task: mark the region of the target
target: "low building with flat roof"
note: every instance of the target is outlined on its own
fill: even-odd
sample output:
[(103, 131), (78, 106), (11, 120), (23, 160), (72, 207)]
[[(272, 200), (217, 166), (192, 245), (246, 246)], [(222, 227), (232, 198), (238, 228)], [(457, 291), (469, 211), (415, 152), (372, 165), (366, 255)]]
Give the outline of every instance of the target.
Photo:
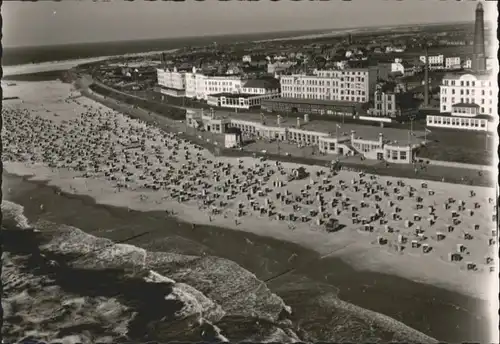
[(220, 93), (209, 95), (207, 97), (207, 104), (213, 106), (225, 108), (238, 109), (247, 109), (247, 110), (251, 108), (260, 107), (263, 100), (276, 98), (279, 97), (279, 93), (274, 93), (253, 94), (243, 93)]
[[(197, 117), (204, 123), (197, 126), (207, 131), (219, 133), (226, 133), (232, 128), (236, 128), (241, 131), (242, 136), (272, 140), (286, 141), (301, 146), (318, 146), (320, 153), (346, 156), (361, 155), (366, 159), (377, 160), (382, 160), (394, 163), (412, 163), (417, 148), (424, 143), (417, 138), (413, 138), (408, 131), (390, 128), (378, 128), (347, 124), (343, 125), (337, 124), (334, 131), (328, 131), (329, 127), (316, 123), (309, 122), (306, 115), (303, 123), (298, 116), (296, 125), (284, 123), (268, 124), (263, 115), (259, 117), (246, 114), (237, 118), (215, 116), (212, 111), (211, 116), (201, 115)], [(191, 113), (186, 115), (187, 120), (191, 120), (195, 115)]]
[(357, 103), (342, 101), (308, 99), (290, 98), (276, 98), (262, 101), (261, 107), (264, 111), (273, 112), (304, 113), (326, 115), (332, 115), (352, 117), (356, 115), (361, 109), (362, 103)]

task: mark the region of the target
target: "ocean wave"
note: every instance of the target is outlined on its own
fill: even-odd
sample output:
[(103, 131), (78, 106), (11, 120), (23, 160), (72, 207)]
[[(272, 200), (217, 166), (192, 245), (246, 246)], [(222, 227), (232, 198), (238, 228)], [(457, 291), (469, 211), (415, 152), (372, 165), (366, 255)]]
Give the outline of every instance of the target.
[[(412, 342), (435, 343), (433, 339), (391, 318), (338, 299), (335, 292), (317, 296), (298, 302), (306, 305), (307, 315), (293, 314), (293, 309), (253, 274), (229, 260), (211, 256), (200, 256), (161, 252), (152, 252), (126, 243), (118, 243), (91, 235), (75, 227), (60, 225), (46, 221), (38, 221), (32, 224), (43, 238), (38, 245), (41, 253), (49, 264), (60, 266), (59, 273), (50, 273), (53, 288), (58, 288), (70, 295), (64, 296), (57, 307), (71, 307), (73, 314), (81, 314), (92, 304), (93, 322), (101, 317), (113, 330), (108, 336), (104, 333), (99, 338), (115, 340), (121, 336), (127, 339), (135, 338), (146, 329), (153, 340), (198, 340), (226, 342), (230, 340), (291, 343), (303, 341), (334, 340), (371, 340), (375, 342), (394, 340)], [(23, 207), (14, 203), (3, 201), (2, 208), (8, 216), (29, 227), (29, 222), (23, 214)], [(41, 340), (51, 336), (49, 323), (36, 320), (37, 324), (34, 336)], [(74, 330), (53, 334), (59, 336), (77, 336), (85, 343), (97, 339), (85, 332)], [(11, 291), (24, 279), (11, 275), (7, 284)], [(68, 318), (61, 315), (47, 318), (55, 323), (64, 321), (66, 327), (70, 327)], [(10, 296), (11, 303), (18, 304), (17, 299), (27, 299), (25, 294), (12, 292)], [(9, 333), (20, 333), (20, 329), (14, 329), (6, 317)], [(40, 277), (42, 289), (46, 288), (48, 277)], [(11, 305), (6, 305), (10, 313), (14, 312)], [(24, 317), (34, 317), (26, 310)]]
[[(41, 237), (39, 245), (40, 254), (48, 265), (59, 269), (54, 280), (58, 287), (75, 294), (90, 294), (81, 297), (100, 298), (99, 304), (110, 298), (112, 292), (117, 291), (115, 297), (129, 309), (138, 314), (132, 320), (124, 334), (132, 337), (140, 317), (147, 318), (148, 328), (153, 332), (177, 334), (195, 332), (198, 339), (223, 341), (228, 341), (222, 330), (214, 324), (227, 316), (239, 316), (265, 319), (278, 325), (284, 309), (290, 310), (279, 297), (271, 292), (264, 283), (235, 263), (228, 260), (209, 256), (201, 257), (162, 252), (150, 252), (135, 246), (93, 236), (75, 227), (57, 224), (47, 221), (38, 221), (29, 226), (37, 229)], [(23, 207), (10, 201), (1, 206), (7, 213), (8, 218), (16, 219), (15, 223), (28, 229), (29, 223), (23, 212)], [(146, 306), (134, 306), (134, 303), (143, 303), (153, 307), (163, 307), (164, 311), (156, 310), (153, 315), (145, 315)], [(132, 285), (138, 286), (136, 294), (120, 290), (128, 288)], [(91, 286), (97, 275), (106, 281), (98, 285)], [(114, 278), (110, 273), (113, 269), (120, 271)], [(44, 334), (43, 325), (35, 333)], [(83, 281), (78, 285), (74, 285), (77, 279)], [(93, 290), (87, 292), (86, 285)], [(177, 337), (165, 337), (171, 340)]]
[(1, 209), (3, 217), (3, 222), (12, 222), (15, 227), (22, 229), (30, 229), (31, 227), (28, 219), (24, 214), (24, 207), (16, 203), (5, 200), (1, 200)]

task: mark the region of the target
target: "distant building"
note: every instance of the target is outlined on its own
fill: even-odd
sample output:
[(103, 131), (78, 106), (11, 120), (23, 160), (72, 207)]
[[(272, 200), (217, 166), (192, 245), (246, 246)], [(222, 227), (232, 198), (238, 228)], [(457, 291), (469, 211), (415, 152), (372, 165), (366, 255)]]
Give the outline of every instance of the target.
[(446, 57), (445, 60), (445, 69), (451, 70), (456, 69), (460, 69), (461, 67), (461, 61), (460, 57)]
[[(444, 55), (440, 54), (442, 55), (439, 55), (429, 56), (429, 68), (430, 70), (443, 69), (444, 67)], [(425, 64), (426, 62), (426, 57), (427, 56), (423, 55), (419, 57), (419, 59), (420, 61)]]
[(388, 53), (400, 53), (405, 51), (406, 49), (406, 47), (402, 46), (388, 46), (385, 48), (385, 52)]
[(296, 65), (296, 62), (280, 62), (279, 61), (272, 63), (268, 63), (267, 68), (267, 73), (272, 74), (283, 72), (287, 70), (293, 66)]
[(400, 62), (395, 62), (391, 63), (391, 73), (395, 73), (393, 74), (399, 73), (402, 75), (403, 75), (405, 74), (405, 70), (404, 65)]
[(465, 69), (472, 69), (472, 60), (469, 58), (468, 58), (462, 62), (462, 67)]
[(252, 59), (250, 55), (246, 55), (242, 57), (242, 62), (245, 63), (245, 62), (249, 63), (253, 60)]

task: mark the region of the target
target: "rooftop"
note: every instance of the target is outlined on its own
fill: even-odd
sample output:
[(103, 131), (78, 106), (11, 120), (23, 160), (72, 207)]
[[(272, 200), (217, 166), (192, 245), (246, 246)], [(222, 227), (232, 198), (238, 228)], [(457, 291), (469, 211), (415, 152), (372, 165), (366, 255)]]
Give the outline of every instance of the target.
[(479, 108), (480, 106), (476, 104), (470, 103), (456, 103), (458, 104), (453, 104), (452, 107), (469, 108)]
[[(296, 117), (300, 118), (302, 124), (300, 130), (327, 133), (332, 137), (336, 137), (337, 133), (339, 137), (349, 135), (354, 129), (356, 138), (365, 140), (378, 141), (380, 132), (384, 134), (384, 140), (392, 142), (397, 141), (401, 146), (408, 142), (408, 136), (410, 125), (408, 123), (408, 130), (393, 128), (384, 128), (357, 124), (349, 123), (342, 123), (317, 120), (313, 120), (307, 123), (303, 123), (303, 116), (293, 116), (289, 117), (283, 116), (280, 125), (283, 128), (296, 128), (297, 121)], [(257, 113), (236, 113), (228, 111), (217, 110), (216, 114), (227, 118), (252, 122), (257, 123), (261, 123), (261, 115)], [(266, 118), (266, 126), (273, 127), (278, 127), (276, 116), (265, 114)], [(424, 137), (424, 131), (413, 131), (414, 135), (410, 139), (416, 143), (419, 137)], [(341, 126), (338, 129), (337, 124)]]
[(453, 73), (449, 73), (444, 76), (443, 79), (452, 80), (457, 80), (461, 78), (462, 76), (467, 75), (471, 75), (475, 77), (479, 80), (490, 80), (490, 74), (486, 72), (480, 73), (468, 71), (462, 71), (464, 72)]
[(280, 86), (279, 81), (275, 79), (273, 80), (252, 79), (246, 81), (242, 87), (245, 88), (257, 88), (274, 89), (278, 89)]
[(223, 93), (210, 94), (209, 97), (216, 97), (235, 98), (249, 98), (254, 97), (259, 95), (255, 94), (239, 93), (227, 93), (221, 92)]

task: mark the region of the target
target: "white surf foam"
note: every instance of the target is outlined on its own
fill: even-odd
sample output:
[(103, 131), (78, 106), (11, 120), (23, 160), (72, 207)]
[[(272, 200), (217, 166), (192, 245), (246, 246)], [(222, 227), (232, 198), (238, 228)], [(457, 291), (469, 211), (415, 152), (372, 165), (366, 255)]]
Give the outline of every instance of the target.
[(9, 220), (14, 221), (17, 227), (21, 229), (27, 229), (31, 228), (29, 221), (24, 214), (24, 208), (23, 206), (13, 202), (5, 200), (2, 200), (1, 205), (1, 209), (4, 220)]

